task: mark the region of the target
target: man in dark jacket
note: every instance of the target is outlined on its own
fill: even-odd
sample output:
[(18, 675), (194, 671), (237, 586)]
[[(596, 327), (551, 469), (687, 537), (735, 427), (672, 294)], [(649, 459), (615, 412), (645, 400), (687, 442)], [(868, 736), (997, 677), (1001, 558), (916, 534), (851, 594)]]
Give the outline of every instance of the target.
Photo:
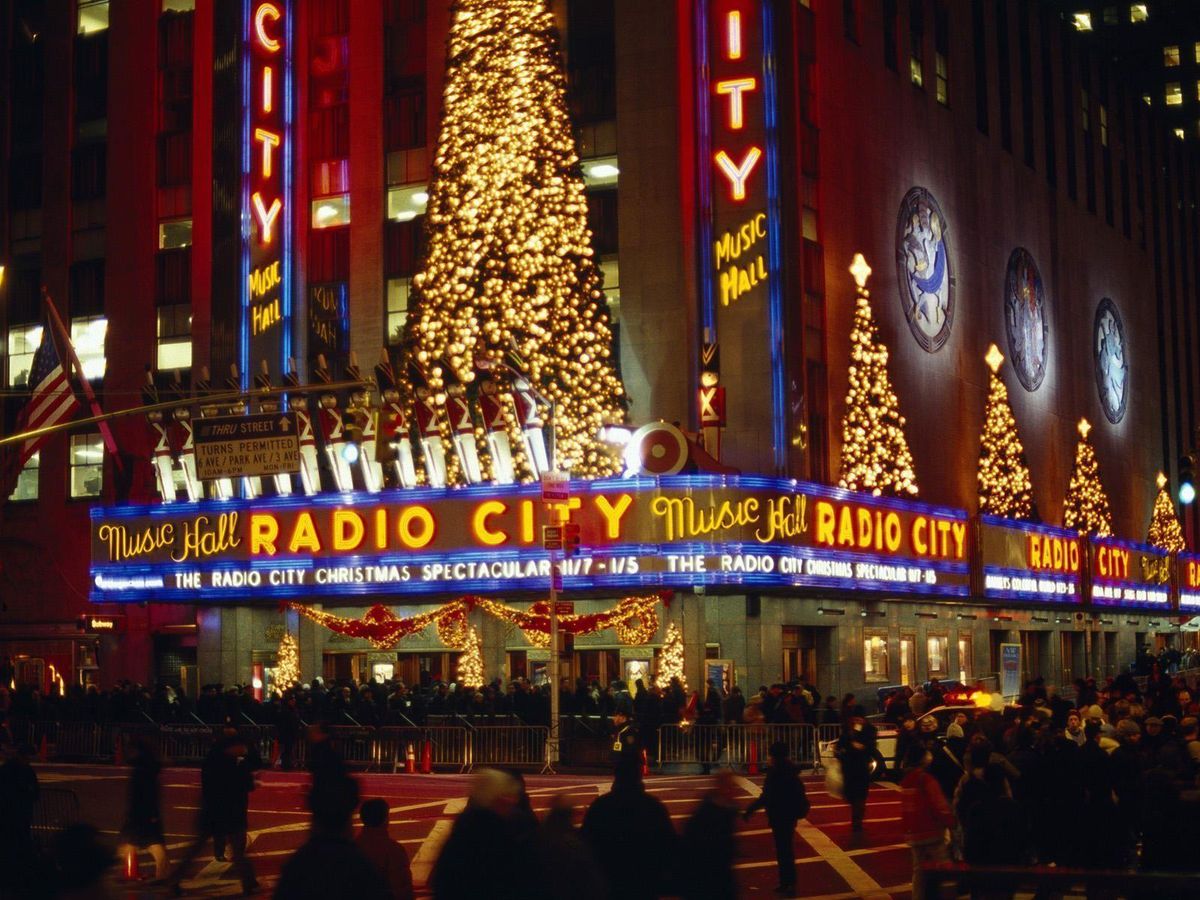
[(603, 871), (608, 890), (607, 896), (613, 900), (652, 900), (668, 892), (669, 864), (675, 857), (677, 837), (663, 803), (645, 791), (638, 765), (624, 760), (616, 769), (612, 790), (593, 801), (583, 820), (582, 831)]
[(1005, 771), (1002, 766), (993, 763), (986, 766), (983, 780), (986, 790), (984, 797), (971, 807), (964, 823), (964, 860), (971, 865), (1023, 865), (1028, 863), (1028, 831), (1025, 818), (1020, 808), (1010, 795)]
[(787, 745), (777, 741), (768, 749), (771, 764), (764, 781), (763, 791), (745, 810), (744, 816), (747, 820), (756, 809), (765, 808), (775, 844), (780, 883), (776, 890), (780, 893), (793, 893), (796, 885), (794, 835), (797, 822), (808, 814), (810, 805), (797, 768), (790, 760)]
[(736, 791), (732, 772), (726, 768), (716, 774), (714, 786), (685, 824), (683, 835), (683, 870), (681, 874), (681, 895), (686, 900), (735, 900), (737, 892), (733, 869), (736, 852)]
[(877, 741), (875, 727), (867, 722), (860, 707), (856, 707), (848, 721), (843, 724), (843, 731), (834, 751), (841, 764), (843, 780), (843, 797), (850, 806), (852, 825), (852, 839), (856, 842), (861, 841), (866, 804), (871, 778), (871, 764), (875, 757)]

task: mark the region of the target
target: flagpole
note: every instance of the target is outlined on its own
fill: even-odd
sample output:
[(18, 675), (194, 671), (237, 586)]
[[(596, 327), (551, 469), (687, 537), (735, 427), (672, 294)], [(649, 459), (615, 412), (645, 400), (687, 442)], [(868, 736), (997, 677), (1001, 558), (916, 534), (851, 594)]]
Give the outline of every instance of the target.
[(103, 440), (112, 458), (118, 472), (124, 471), (115, 440), (111, 430), (85, 373), (61, 318), (44, 284), (42, 290), (42, 298), (62, 342), (65, 346), (84, 393), (93, 413), (92, 421), (97, 422)]

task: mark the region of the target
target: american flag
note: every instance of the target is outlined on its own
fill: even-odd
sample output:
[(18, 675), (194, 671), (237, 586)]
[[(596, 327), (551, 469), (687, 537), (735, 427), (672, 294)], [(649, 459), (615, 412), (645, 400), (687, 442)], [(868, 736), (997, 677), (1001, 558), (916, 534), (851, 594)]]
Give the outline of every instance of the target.
[[(28, 383), (33, 386), (30, 400), (19, 415), (16, 428), (17, 433), (47, 427), (70, 419), (80, 407), (60, 359), (51, 334), (51, 329), (48, 325), (42, 329), (41, 339), (33, 360)], [(4, 498), (10, 494), (23, 467), (51, 436), (42, 435), (22, 442), (18, 451), (6, 459), (0, 486)]]

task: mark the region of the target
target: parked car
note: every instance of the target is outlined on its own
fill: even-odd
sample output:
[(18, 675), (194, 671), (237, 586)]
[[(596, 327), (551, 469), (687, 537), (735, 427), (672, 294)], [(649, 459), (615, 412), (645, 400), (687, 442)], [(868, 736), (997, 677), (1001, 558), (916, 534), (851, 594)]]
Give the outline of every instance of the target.
[[(877, 757), (872, 766), (872, 777), (883, 777), (886, 773), (897, 773), (903, 761), (897, 758), (897, 745), (900, 731), (897, 726), (872, 718), (877, 730)], [(926, 720), (936, 723), (931, 732), (940, 740), (944, 740), (948, 728), (959, 712), (965, 714), (969, 721), (973, 721), (980, 708), (973, 704), (958, 704), (938, 707), (917, 718), (917, 730), (928, 735)], [(823, 766), (835, 758), (836, 739), (818, 742), (818, 755)]]

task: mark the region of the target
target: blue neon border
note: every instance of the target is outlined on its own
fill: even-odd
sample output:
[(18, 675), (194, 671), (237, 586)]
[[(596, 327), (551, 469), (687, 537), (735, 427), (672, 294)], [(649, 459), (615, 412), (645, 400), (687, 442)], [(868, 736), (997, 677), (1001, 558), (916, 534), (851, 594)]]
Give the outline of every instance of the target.
[(699, 271), (700, 297), (699, 309), (702, 331), (710, 342), (718, 342), (715, 299), (713, 293), (713, 276), (708, 263), (713, 231), (713, 212), (711, 164), (711, 143), (709, 42), (708, 21), (711, 10), (710, 0), (696, 0), (694, 30), (697, 86), (696, 107), (698, 139), (698, 153), (696, 177), (700, 243), (697, 262)]
[[(1108, 608), (1141, 609), (1150, 610), (1171, 610), (1173, 596), (1177, 594), (1170, 581), (1160, 585), (1154, 585), (1133, 581), (1120, 581), (1112, 579), (1101, 579), (1093, 577), (1091, 581), (1092, 587), (1089, 591), (1089, 600), (1093, 606)], [(1095, 585), (1125, 589), (1165, 590), (1167, 596), (1165, 602), (1113, 600), (1106, 598), (1096, 598), (1094, 590)], [(1169, 560), (1170, 554), (1150, 544), (1113, 537), (1103, 537), (1093, 536), (1088, 538), (1089, 545), (1095, 546), (1100, 545), (1121, 548)], [(1089, 559), (1089, 570), (1092, 563)]]
[[(1179, 569), (1181, 564), (1189, 562), (1200, 563), (1200, 554), (1184, 551), (1176, 554), (1176, 597), (1180, 611), (1194, 611), (1200, 615), (1200, 589), (1185, 591), (1183, 587), (1183, 579)], [(1185, 602), (1185, 597), (1192, 598), (1189, 602)]]
[(787, 471), (786, 405), (783, 340), (783, 300), (778, 118), (778, 107), (773, 10), (769, 0), (760, 0), (762, 25), (764, 97), (767, 144), (767, 177), (768, 249), (771, 273), (768, 286), (769, 333), (772, 373), (772, 441), (775, 467), (778, 472)]

